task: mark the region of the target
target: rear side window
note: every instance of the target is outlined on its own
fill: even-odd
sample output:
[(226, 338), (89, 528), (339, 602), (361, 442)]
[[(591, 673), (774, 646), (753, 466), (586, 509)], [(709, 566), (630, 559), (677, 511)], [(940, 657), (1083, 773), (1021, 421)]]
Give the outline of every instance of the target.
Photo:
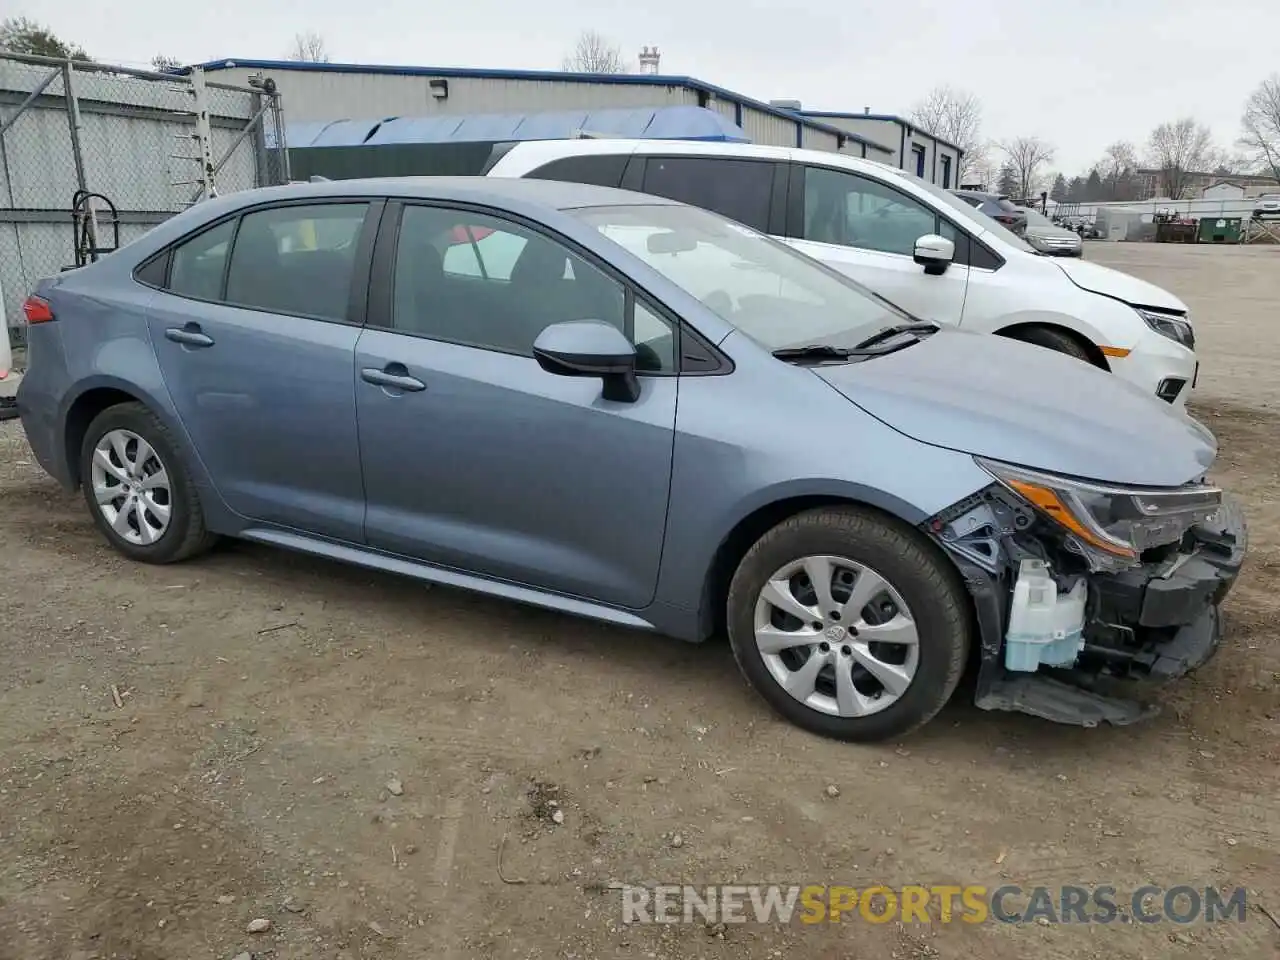
[(596, 185), (616, 188), (620, 185), (628, 157), (627, 155), (592, 155), (568, 157), (555, 160), (532, 171), (525, 176), (533, 178)]
[(647, 159), (642, 191), (713, 211), (762, 232), (767, 232), (774, 168), (773, 162), (713, 158), (675, 157)]
[(232, 219), (219, 224), (174, 248), (169, 277), (168, 290), (174, 294), (205, 300), (219, 300), (222, 295), (222, 282), (236, 220)]
[(268, 311), (336, 320), (347, 319), (357, 243), (368, 207), (365, 202), (283, 206), (245, 214), (236, 235), (229, 268), (225, 298), (228, 303)]

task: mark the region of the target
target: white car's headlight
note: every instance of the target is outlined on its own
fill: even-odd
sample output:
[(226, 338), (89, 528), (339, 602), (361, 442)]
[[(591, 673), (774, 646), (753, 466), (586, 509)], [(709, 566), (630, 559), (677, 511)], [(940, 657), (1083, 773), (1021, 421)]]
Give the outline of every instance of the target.
[(1189, 319), (1185, 316), (1181, 317), (1142, 307), (1134, 306), (1135, 310), (1152, 330), (1190, 349), (1195, 350), (1194, 329)]
[(1112, 568), (1135, 565), (1145, 549), (1178, 542), (1190, 528), (1214, 516), (1222, 502), (1222, 489), (1204, 484), (1175, 488), (1142, 488), (1101, 485), (1054, 475), (975, 457), (981, 467), (1043, 515), (1058, 524), (1076, 550), (1099, 565)]

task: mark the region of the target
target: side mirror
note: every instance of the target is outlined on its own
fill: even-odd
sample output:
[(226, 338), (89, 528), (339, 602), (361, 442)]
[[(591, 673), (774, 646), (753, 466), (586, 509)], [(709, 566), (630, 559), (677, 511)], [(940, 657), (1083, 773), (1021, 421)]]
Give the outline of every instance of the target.
[(929, 275), (939, 275), (944, 274), (956, 255), (954, 242), (937, 234), (928, 234), (919, 237), (915, 243), (913, 257), (915, 263), (924, 267), (924, 272)]
[(606, 400), (631, 403), (639, 398), (640, 390), (636, 372), (637, 360), (635, 347), (618, 328), (602, 321), (582, 320), (556, 323), (544, 329), (533, 343), (533, 355), (543, 370), (556, 375), (580, 377), (600, 377), (603, 381), (603, 396)]

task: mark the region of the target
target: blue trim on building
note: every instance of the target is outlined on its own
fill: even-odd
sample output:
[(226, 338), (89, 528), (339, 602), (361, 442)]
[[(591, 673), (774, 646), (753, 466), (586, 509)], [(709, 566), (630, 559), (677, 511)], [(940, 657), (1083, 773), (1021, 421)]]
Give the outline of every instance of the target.
[[(878, 143), (816, 120), (809, 119), (805, 114), (781, 109), (763, 102), (692, 77), (643, 74), (602, 74), (532, 70), (306, 62), (302, 61), (222, 58), (194, 65), (208, 72), (238, 68), (278, 72), (300, 71), (309, 72), (352, 73), (449, 78), (496, 79), (561, 82), (574, 82), (615, 85), (678, 87), (695, 91), (700, 95), (699, 106), (706, 106), (704, 98), (711, 97), (753, 109), (831, 134), (843, 134), (878, 151), (888, 152)], [(183, 67), (173, 71), (178, 74), (187, 74), (191, 67)]]
[[(895, 122), (905, 127), (912, 127), (911, 121), (896, 115), (884, 114), (874, 114), (832, 111), (802, 110), (801, 115), (806, 117), (838, 119), (854, 119)], [(958, 155), (963, 155), (964, 151), (956, 145), (932, 134), (924, 134), (930, 137), (938, 144), (956, 151)]]

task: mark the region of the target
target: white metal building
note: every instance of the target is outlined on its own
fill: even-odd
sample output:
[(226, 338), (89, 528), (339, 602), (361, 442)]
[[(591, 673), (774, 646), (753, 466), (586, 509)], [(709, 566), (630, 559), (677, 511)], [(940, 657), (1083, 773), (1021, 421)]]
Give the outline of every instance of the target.
[(864, 113), (852, 113), (800, 110), (801, 115), (829, 124), (851, 133), (870, 139), (891, 153), (888, 163), (908, 171), (945, 189), (958, 189), (962, 151), (959, 147), (913, 126), (910, 121), (895, 115)]
[(897, 165), (896, 150), (879, 139), (822, 119), (806, 116), (688, 77), (645, 73), (614, 75), (537, 71), (371, 65), (225, 59), (199, 65), (213, 78), (244, 84), (252, 77), (271, 77), (282, 96), (288, 121), (323, 121), (347, 118), (375, 118), (561, 110), (615, 107), (699, 106), (716, 110), (742, 128), (754, 143), (839, 152)]

